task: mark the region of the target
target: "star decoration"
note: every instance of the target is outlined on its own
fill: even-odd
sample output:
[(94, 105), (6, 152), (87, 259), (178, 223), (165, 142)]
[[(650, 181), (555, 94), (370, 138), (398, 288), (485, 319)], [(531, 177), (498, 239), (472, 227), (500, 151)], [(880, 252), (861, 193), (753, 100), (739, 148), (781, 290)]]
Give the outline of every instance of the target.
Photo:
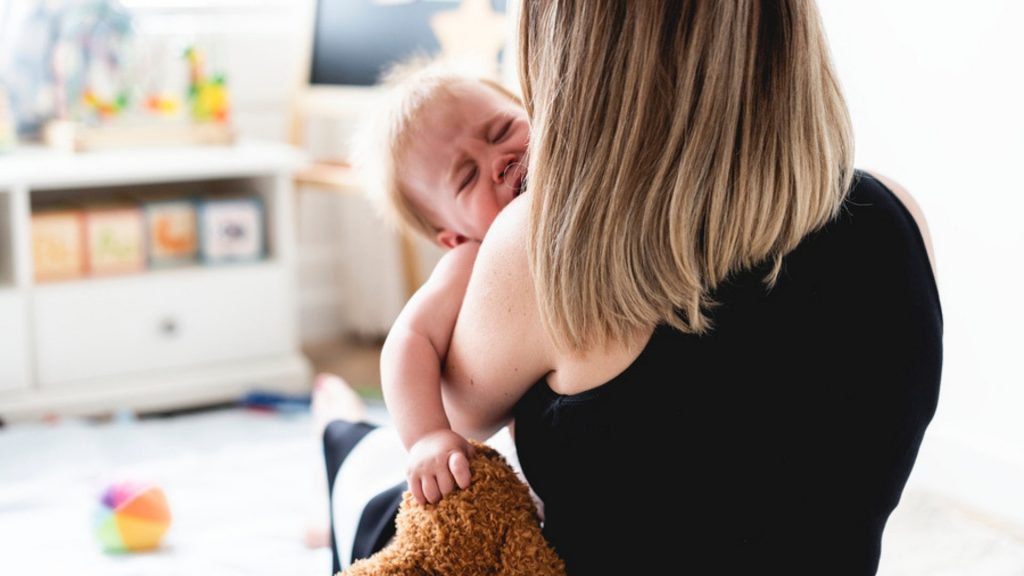
[(494, 11), (489, 0), (462, 0), (457, 9), (436, 13), (431, 20), (431, 26), (441, 46), (441, 60), (455, 68), (493, 78), (497, 78), (498, 54), (508, 43), (508, 23), (505, 15)]

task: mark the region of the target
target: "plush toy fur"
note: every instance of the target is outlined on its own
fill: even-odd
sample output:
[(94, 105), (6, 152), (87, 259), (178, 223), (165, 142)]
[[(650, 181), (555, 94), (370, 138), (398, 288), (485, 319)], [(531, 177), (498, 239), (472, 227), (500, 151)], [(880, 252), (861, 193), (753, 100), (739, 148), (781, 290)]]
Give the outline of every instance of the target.
[(435, 505), (420, 505), (406, 492), (398, 514), (396, 536), (390, 544), (369, 558), (358, 561), (342, 572), (342, 576), (437, 576), (518, 575), (541, 576), (564, 576), (564, 564), (542, 536), (538, 516), (527, 487), (497, 451), (483, 444), (474, 443), (475, 453), (470, 462), (472, 479), (469, 488), (452, 492)]

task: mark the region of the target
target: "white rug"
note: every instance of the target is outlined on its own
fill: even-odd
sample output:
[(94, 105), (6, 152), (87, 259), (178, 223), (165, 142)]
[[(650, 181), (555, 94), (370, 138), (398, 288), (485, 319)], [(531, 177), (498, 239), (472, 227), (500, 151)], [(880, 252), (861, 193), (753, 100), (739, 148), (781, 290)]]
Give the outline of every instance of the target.
[[(227, 409), (170, 418), (97, 424), (70, 420), (54, 425), (20, 425), (0, 431), (0, 574), (7, 575), (199, 576), (330, 575), (330, 553), (325, 549), (309, 550), (302, 541), (307, 526), (325, 517), (327, 508), (319, 444), (314, 440), (308, 413), (269, 414)], [(891, 520), (884, 544), (880, 576), (1024, 576), (1024, 542), (1009, 531), (990, 525), (938, 497), (909, 490)], [(160, 551), (145, 554), (105, 555), (93, 537), (92, 523), (99, 496), (110, 482), (127, 479), (152, 482), (165, 489), (174, 519)], [(372, 413), (377, 420), (386, 417), (378, 406)]]

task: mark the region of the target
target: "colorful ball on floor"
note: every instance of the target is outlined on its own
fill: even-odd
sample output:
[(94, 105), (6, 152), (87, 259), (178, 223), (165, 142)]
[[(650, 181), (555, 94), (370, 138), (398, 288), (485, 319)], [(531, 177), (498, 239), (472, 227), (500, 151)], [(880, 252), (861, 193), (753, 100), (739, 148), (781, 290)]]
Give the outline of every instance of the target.
[(170, 511), (165, 494), (161, 489), (150, 484), (124, 482), (111, 485), (102, 496), (96, 520), (96, 535), (104, 550), (108, 552), (131, 552), (149, 550), (157, 548), (171, 521)]

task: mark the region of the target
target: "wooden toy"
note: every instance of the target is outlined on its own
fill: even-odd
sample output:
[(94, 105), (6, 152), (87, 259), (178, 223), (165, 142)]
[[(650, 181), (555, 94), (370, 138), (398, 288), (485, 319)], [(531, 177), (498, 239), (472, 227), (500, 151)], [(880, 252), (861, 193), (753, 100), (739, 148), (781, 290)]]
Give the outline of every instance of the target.
[(138, 207), (113, 207), (96, 207), (86, 209), (84, 219), (87, 269), (90, 274), (96, 275), (117, 274), (145, 270), (145, 257), (142, 214)]
[(206, 60), (204, 52), (194, 46), (186, 50), (185, 57), (189, 64), (189, 97), (192, 108), (192, 116), (195, 121), (202, 122), (210, 121), (221, 122), (228, 122), (230, 114), (230, 106), (227, 86), (224, 74), (208, 75), (205, 69)]
[(199, 211), (201, 255), (205, 263), (219, 263), (235, 261), (250, 261), (262, 258), (264, 253), (263, 203), (256, 197), (244, 197), (225, 199), (207, 199), (200, 202)]
[(31, 231), (34, 275), (37, 282), (77, 278), (85, 273), (85, 259), (83, 243), (83, 214), (76, 210), (57, 210), (40, 212), (32, 215)]
[(195, 205), (192, 200), (181, 200), (146, 202), (143, 207), (146, 227), (146, 242), (149, 264), (154, 267), (185, 264), (195, 262), (198, 257), (198, 231)]

